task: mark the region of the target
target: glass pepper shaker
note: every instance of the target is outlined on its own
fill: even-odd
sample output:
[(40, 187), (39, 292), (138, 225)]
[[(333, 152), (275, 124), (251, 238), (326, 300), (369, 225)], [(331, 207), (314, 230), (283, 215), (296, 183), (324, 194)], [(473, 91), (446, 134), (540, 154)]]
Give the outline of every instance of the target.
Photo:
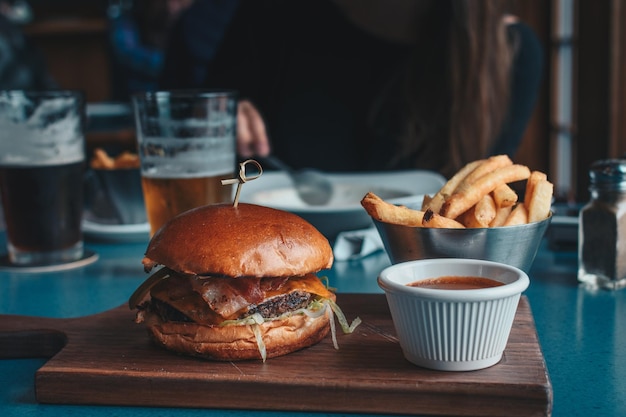
[(578, 281), (596, 287), (614, 290), (626, 287), (626, 159), (609, 159), (595, 162), (591, 167), (589, 172), (590, 184), (589, 190), (591, 195), (590, 201), (581, 209), (579, 216)]

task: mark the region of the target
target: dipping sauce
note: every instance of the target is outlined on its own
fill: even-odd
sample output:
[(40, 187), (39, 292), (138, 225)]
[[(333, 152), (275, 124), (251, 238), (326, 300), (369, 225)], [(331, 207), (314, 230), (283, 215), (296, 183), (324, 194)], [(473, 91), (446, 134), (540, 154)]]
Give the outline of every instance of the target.
[(504, 285), (503, 283), (489, 278), (470, 276), (443, 276), (441, 277), (424, 279), (407, 284), (408, 286), (435, 289), (458, 290), (484, 289)]

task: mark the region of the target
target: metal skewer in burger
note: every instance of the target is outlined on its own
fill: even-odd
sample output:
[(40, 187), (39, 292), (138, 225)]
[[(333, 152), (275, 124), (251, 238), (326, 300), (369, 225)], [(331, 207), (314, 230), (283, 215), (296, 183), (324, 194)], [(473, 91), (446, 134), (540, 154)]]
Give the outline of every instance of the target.
[[(159, 269), (138, 288), (129, 301), (130, 308), (138, 310), (136, 321), (145, 323), (153, 339), (162, 346), (176, 352), (218, 360), (266, 359), (287, 354), (315, 344), (332, 332), (333, 343), (337, 346), (333, 314), (337, 317), (344, 332), (350, 333), (361, 321), (357, 318), (350, 326), (337, 305), (335, 294), (327, 289), (315, 273), (332, 266), (333, 254), (327, 239), (312, 225), (296, 215), (280, 210), (235, 201), (236, 205), (224, 204), (210, 205), (191, 210), (174, 218), (152, 237), (142, 262), (147, 273), (160, 264)], [(245, 180), (245, 168), (242, 164), (240, 176)]]

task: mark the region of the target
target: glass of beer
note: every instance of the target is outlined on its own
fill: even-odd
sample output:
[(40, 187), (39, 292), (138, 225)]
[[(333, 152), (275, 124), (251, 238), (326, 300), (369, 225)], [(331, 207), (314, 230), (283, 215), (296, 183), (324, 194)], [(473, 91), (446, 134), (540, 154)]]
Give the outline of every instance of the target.
[(0, 192), (5, 219), (9, 262), (18, 265), (53, 265), (76, 261), (83, 256), (82, 218), (83, 210), (83, 183), (85, 164), (84, 117), (85, 107), (83, 94), (76, 91), (0, 91)]
[(152, 235), (168, 220), (180, 213), (204, 205), (232, 201), (232, 185), (225, 186), (220, 183), (222, 179), (234, 178), (236, 163), (236, 134), (237, 94), (233, 91), (158, 91), (156, 92), (138, 93), (133, 96), (133, 103), (141, 168), (142, 185), (148, 220)]

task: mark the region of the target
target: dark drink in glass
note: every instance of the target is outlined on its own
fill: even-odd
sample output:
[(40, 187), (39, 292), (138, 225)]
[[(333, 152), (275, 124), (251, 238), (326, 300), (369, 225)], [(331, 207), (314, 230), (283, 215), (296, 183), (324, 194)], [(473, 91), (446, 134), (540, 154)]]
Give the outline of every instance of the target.
[(36, 167), (0, 167), (0, 194), (3, 202), (6, 227), (12, 262), (34, 264), (74, 260), (80, 257), (83, 251), (81, 221), (83, 206), (83, 175), (84, 163), (80, 162), (68, 164)]
[(17, 91), (0, 91), (0, 192), (6, 224), (8, 257), (12, 263), (20, 265), (52, 265), (70, 262), (80, 259), (83, 255), (82, 223), (83, 203), (83, 186), (85, 155), (84, 130), (84, 99), (82, 93), (70, 91), (47, 91), (37, 92)]

